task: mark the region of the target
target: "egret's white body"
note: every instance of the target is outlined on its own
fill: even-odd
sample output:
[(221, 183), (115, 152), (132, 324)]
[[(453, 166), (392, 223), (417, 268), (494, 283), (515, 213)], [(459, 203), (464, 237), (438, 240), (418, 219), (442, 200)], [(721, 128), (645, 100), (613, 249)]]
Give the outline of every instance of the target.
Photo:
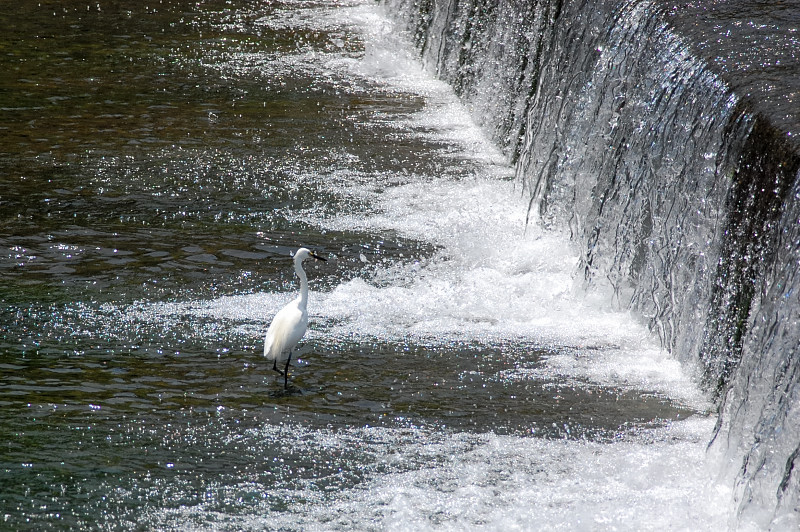
[[(273, 369), (284, 375), (284, 386), (288, 388), (288, 370), (293, 350), (305, 333), (308, 325), (307, 305), (308, 301), (308, 281), (302, 266), (303, 261), (310, 258), (326, 260), (306, 248), (299, 248), (294, 256), (294, 270), (300, 281), (300, 295), (281, 309), (274, 317), (266, 333), (264, 349), (264, 355), (267, 359), (274, 360)], [(284, 371), (279, 370), (278, 364), (284, 365)]]

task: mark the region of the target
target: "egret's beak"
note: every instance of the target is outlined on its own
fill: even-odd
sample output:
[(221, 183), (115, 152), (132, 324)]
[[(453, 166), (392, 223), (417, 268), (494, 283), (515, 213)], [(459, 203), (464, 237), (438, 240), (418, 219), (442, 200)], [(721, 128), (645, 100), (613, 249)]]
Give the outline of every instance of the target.
[(326, 261), (326, 259), (319, 255), (311, 251), (310, 256), (317, 260)]

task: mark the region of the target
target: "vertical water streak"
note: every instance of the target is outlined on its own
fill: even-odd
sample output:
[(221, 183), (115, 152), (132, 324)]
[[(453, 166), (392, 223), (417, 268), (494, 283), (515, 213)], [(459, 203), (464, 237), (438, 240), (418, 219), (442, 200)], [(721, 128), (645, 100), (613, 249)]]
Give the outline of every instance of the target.
[[(639, 310), (673, 353), (684, 360), (695, 358), (708, 308), (706, 302), (716, 267), (718, 242), (724, 222), (723, 208), (732, 169), (727, 150), (749, 126), (749, 119), (736, 107), (736, 96), (691, 53), (687, 44), (661, 21), (652, 3), (624, 2), (595, 22), (598, 30), (589, 32), (590, 42), (583, 41), (580, 59), (573, 61), (554, 60), (548, 76), (550, 90), (539, 97), (542, 103), (529, 114), (525, 147), (516, 172), (531, 192), (533, 208), (549, 223), (569, 223), (576, 243), (582, 247), (582, 270), (587, 283), (608, 283), (619, 306)], [(576, 65), (573, 70), (564, 71), (564, 65)]]
[[(727, 251), (720, 263), (720, 269), (730, 276), (728, 283), (715, 286), (714, 303), (741, 308), (738, 316), (731, 316), (731, 323), (720, 322), (721, 330), (708, 336), (707, 342), (728, 343), (739, 342), (740, 359), (716, 361), (724, 366), (725, 393), (722, 399), (716, 435), (710, 447), (725, 461), (724, 477), (735, 483), (740, 522), (763, 528), (794, 530), (800, 526), (800, 473), (797, 468), (800, 451), (800, 317), (800, 182), (800, 157), (790, 149), (784, 139), (764, 124), (757, 123), (737, 174), (736, 193), (731, 195), (730, 237), (726, 242)], [(729, 288), (736, 285), (746, 287), (737, 294)]]
[(482, 0), (447, 0), (442, 2), (402, 0), (386, 0), (386, 4), (392, 13), (400, 18), (420, 51), (423, 64), (432, 72), (452, 86), (461, 99), (470, 109), (476, 121), (504, 151), (511, 161), (518, 159), (524, 133), (526, 116), (535, 95), (542, 63), (553, 43), (554, 22), (560, 15), (562, 0), (546, 0), (530, 2)]

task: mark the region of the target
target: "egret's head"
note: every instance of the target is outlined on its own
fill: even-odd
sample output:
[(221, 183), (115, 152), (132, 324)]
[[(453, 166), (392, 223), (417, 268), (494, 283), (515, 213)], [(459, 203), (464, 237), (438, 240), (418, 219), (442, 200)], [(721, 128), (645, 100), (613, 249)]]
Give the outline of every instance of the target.
[(326, 259), (304, 247), (299, 249), (295, 252), (294, 257), (295, 263), (301, 263), (309, 258), (313, 258), (319, 260), (326, 261)]

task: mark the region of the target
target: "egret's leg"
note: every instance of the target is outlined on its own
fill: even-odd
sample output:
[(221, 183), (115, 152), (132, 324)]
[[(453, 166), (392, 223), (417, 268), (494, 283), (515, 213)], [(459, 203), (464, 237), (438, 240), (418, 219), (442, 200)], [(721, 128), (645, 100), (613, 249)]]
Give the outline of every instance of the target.
[(292, 354), (291, 350), (287, 359), (283, 375), (284, 375), (285, 385), (285, 389), (288, 389), (288, 371), (291, 358)]
[(284, 374), (277, 366), (277, 358), (274, 362), (273, 366), (273, 370), (277, 372), (282, 375)]

